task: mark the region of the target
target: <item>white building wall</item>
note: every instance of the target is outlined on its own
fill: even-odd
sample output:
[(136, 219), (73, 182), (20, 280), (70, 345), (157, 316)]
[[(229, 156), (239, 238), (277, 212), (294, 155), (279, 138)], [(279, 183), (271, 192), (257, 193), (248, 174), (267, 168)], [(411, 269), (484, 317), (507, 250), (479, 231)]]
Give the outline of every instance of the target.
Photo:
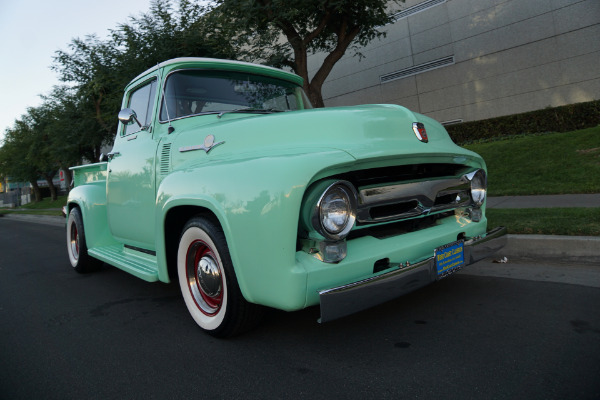
[[(470, 121), (534, 110), (547, 107), (600, 99), (600, 0), (435, 0), (432, 7), (399, 19), (394, 23), (381, 28), (387, 32), (387, 38), (374, 41), (360, 51), (366, 56), (361, 61), (350, 51), (334, 68), (322, 90), (326, 106), (384, 103), (400, 104), (444, 122), (458, 120)], [(452, 64), (401, 78), (382, 82), (381, 78), (393, 73), (441, 59)], [(311, 72), (315, 72), (323, 59), (323, 55), (314, 55), (309, 59)], [(410, 11), (412, 6), (425, 4), (424, 0), (406, 0), (401, 9)]]

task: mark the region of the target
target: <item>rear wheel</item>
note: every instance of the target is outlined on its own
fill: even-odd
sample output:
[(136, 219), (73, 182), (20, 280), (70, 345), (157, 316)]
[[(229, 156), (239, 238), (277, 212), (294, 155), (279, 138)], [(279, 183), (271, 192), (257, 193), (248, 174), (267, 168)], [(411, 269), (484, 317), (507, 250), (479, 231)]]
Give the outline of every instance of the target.
[(88, 255), (83, 220), (79, 208), (75, 207), (70, 211), (67, 223), (66, 237), (67, 239), (67, 248), (70, 262), (72, 266), (77, 272), (82, 273), (90, 272), (98, 269), (102, 263), (98, 260)]
[(262, 307), (247, 302), (241, 293), (233, 267), (224, 234), (221, 228), (210, 219), (203, 217), (195, 217), (186, 224), (180, 239), (177, 256), (177, 267), (180, 286), (185, 303), (191, 315), (197, 324), (208, 333), (217, 337), (229, 337), (243, 332), (255, 326), (262, 316)]

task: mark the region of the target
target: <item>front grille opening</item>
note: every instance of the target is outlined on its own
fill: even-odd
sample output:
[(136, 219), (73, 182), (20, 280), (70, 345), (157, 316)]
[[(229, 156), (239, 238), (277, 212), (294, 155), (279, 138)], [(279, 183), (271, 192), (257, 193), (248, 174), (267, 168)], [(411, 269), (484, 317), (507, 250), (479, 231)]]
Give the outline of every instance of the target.
[(447, 194), (449, 195), (440, 196), (436, 198), (434, 206), (441, 205), (445, 205), (454, 203), (457, 197), (457, 194)]
[(385, 258), (383, 259), (378, 260), (374, 263), (373, 272), (374, 273), (376, 273), (384, 270), (389, 268), (390, 266), (390, 260), (389, 258)]
[(463, 206), (471, 202), (471, 198), (469, 192), (465, 191), (460, 191), (462, 192), (448, 194), (439, 196), (436, 199), (433, 208), (435, 209), (439, 209)]
[(466, 172), (469, 168), (464, 165), (440, 163), (442, 164), (415, 164), (359, 170), (339, 175), (336, 177), (351, 182), (356, 188), (365, 186), (374, 185), (388, 184), (392, 182), (413, 181), (433, 179), (437, 178), (458, 176)]
[(413, 232), (429, 228), (436, 225), (438, 220), (452, 216), (454, 216), (454, 211), (447, 211), (447, 212), (431, 215), (426, 217), (379, 225), (351, 231), (347, 239), (348, 240), (356, 239), (361, 237), (370, 236), (379, 239), (383, 239), (399, 235)]
[(407, 213), (413, 210), (418, 206), (418, 202), (415, 200), (407, 202), (392, 204), (388, 205), (373, 207), (369, 210), (369, 212), (371, 219), (375, 220), (387, 218)]

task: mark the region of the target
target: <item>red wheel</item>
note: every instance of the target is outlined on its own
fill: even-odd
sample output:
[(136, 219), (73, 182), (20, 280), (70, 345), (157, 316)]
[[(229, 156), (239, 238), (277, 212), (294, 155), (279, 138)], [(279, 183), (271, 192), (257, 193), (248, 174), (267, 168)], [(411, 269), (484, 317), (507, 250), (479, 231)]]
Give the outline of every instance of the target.
[(195, 240), (189, 245), (186, 257), (186, 279), (189, 290), (197, 306), (201, 312), (208, 316), (212, 316), (218, 313), (223, 303), (224, 295), (224, 287), (222, 277), (222, 270), (219, 264), (219, 259), (210, 245), (201, 240)]

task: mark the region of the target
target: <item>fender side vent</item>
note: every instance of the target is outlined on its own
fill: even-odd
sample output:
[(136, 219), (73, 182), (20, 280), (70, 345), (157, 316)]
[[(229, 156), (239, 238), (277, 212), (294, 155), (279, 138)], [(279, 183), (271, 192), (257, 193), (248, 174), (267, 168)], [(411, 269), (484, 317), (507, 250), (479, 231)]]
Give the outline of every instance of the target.
[(160, 175), (166, 175), (169, 173), (170, 167), (170, 165), (171, 143), (165, 143), (167, 144), (163, 144), (163, 145), (161, 153), (160, 170)]

